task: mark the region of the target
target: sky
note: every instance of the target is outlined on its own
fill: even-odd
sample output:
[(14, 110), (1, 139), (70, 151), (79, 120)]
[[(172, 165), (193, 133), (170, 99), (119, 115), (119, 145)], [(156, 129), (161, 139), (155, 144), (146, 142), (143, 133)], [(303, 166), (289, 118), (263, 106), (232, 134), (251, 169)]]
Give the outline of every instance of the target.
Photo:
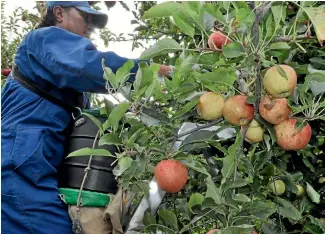
[[(117, 2), (115, 6), (108, 11), (104, 3), (100, 2), (99, 5), (104, 13), (108, 14), (109, 18), (106, 28), (111, 29), (109, 30), (117, 35), (121, 33), (127, 34), (128, 33), (132, 33), (134, 29), (137, 25), (132, 25), (130, 22), (134, 17), (132, 13), (124, 9), (121, 4)], [(109, 47), (105, 48), (104, 44), (98, 37), (94, 39), (99, 50), (104, 51), (115, 51), (118, 55), (132, 59), (134, 58), (138, 58), (144, 50), (143, 48), (139, 48), (132, 51), (132, 41), (126, 42), (110, 42)], [(10, 0), (11, 1), (6, 1), (5, 14), (10, 15), (14, 10), (16, 8), (20, 6), (24, 9), (31, 11), (35, 5), (35, 1), (29, 0), (22, 1)], [(134, 7), (133, 1), (124, 1), (131, 9)], [(143, 44), (146, 45), (146, 43)]]

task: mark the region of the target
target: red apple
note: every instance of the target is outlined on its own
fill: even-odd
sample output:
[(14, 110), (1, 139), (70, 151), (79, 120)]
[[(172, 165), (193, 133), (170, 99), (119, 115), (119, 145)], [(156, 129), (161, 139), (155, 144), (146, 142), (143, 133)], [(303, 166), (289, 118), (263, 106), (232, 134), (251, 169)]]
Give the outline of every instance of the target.
[(266, 90), (271, 96), (276, 97), (287, 97), (292, 94), (296, 86), (297, 82), (297, 75), (294, 69), (291, 67), (287, 65), (279, 65), (285, 73), (287, 77), (287, 79), (279, 72), (277, 66), (274, 66), (268, 69), (264, 76), (263, 80), (263, 84)]
[(247, 97), (248, 96), (240, 95), (237, 95), (230, 97), (225, 103), (223, 110), (223, 116), (230, 124), (238, 126), (242, 126), (246, 125), (253, 119), (254, 115), (254, 109), (253, 105), (249, 104), (246, 103)]
[(217, 229), (212, 229), (205, 234), (213, 234), (215, 232), (219, 230)]
[(2, 70), (2, 75), (6, 76), (6, 77), (11, 73), (11, 69), (7, 68), (6, 68)]
[(297, 150), (304, 149), (308, 144), (311, 138), (312, 132), (310, 125), (308, 124), (301, 129), (296, 128), (297, 119), (291, 118), (279, 124), (274, 126), (275, 131), (278, 144), (284, 149), (287, 150)]
[(170, 159), (166, 160), (163, 160), (158, 163), (154, 171), (154, 175), (157, 182), (159, 188), (167, 192), (168, 193), (175, 193), (180, 191), (185, 185), (187, 181), (188, 177), (188, 171), (186, 167), (180, 162), (176, 160)]
[(231, 43), (231, 41), (227, 36), (222, 33), (218, 31), (214, 32), (209, 36), (208, 43), (210, 49), (217, 50), (221, 50), (223, 45), (225, 45)]
[(288, 102), (286, 98), (282, 98), (272, 99), (268, 96), (265, 96), (261, 101), (259, 105), (259, 112), (263, 119), (272, 124), (279, 124), (284, 121), (288, 119), (290, 114), (291, 110), (288, 105)]
[(225, 101), (223, 96), (221, 94), (214, 92), (205, 92), (200, 98), (198, 103), (196, 107), (198, 115), (203, 119), (206, 120), (216, 120), (222, 117), (222, 112), (224, 105)]

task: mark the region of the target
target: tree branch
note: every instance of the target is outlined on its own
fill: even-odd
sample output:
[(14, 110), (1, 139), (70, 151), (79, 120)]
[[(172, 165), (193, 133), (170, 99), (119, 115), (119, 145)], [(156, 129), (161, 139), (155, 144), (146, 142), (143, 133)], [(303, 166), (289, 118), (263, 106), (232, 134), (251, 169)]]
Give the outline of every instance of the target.
[(258, 113), (258, 109), (261, 97), (262, 90), (261, 71), (261, 59), (257, 49), (259, 42), (259, 36), (260, 38), (259, 31), (259, 24), (266, 9), (270, 9), (270, 6), (273, 4), (270, 2), (265, 2), (259, 7), (255, 9), (255, 2), (252, 2), (248, 5), (255, 11), (256, 17), (253, 26), (253, 30), (252, 28), (254, 38), (253, 39), (253, 44), (255, 48), (254, 55), (254, 60), (256, 64), (255, 70), (256, 74), (255, 92), (256, 98), (255, 106), (254, 111), (254, 115), (255, 117)]
[(293, 37), (289, 37), (285, 36), (281, 37), (276, 37), (271, 41), (274, 42), (294, 42), (298, 40), (307, 40), (316, 39), (316, 37), (307, 37), (304, 35), (298, 35), (300, 36)]

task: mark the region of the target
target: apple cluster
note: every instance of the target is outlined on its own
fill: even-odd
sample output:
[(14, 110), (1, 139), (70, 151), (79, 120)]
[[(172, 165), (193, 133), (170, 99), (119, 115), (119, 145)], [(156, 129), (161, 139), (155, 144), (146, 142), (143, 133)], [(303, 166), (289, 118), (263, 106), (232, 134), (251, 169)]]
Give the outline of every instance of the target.
[[(304, 149), (309, 143), (311, 136), (311, 126), (307, 123), (300, 125), (303, 127), (297, 127), (298, 119), (291, 117), (291, 110), (288, 104), (287, 98), (292, 94), (297, 84), (297, 75), (294, 69), (287, 65), (280, 65), (269, 68), (266, 72), (263, 78), (263, 85), (266, 91), (266, 95), (262, 99), (258, 107), (258, 111), (263, 119), (274, 126), (278, 145), (285, 150), (297, 150)], [(245, 140), (251, 143), (257, 143), (262, 141), (265, 130), (261, 124), (254, 119), (254, 106), (247, 103), (247, 96), (243, 95), (236, 95), (225, 100), (221, 94), (216, 92), (206, 92), (200, 97), (199, 102), (196, 107), (198, 115), (203, 119), (209, 121), (218, 119), (222, 117), (229, 123), (236, 126), (241, 126), (242, 132), (245, 125), (249, 125), (245, 136)], [(232, 42), (229, 38), (220, 31), (216, 31), (211, 34), (208, 41), (209, 46), (211, 50), (221, 51), (223, 46)]]
[[(307, 123), (301, 127), (297, 127), (297, 119), (291, 117), (292, 112), (288, 104), (287, 98), (292, 94), (297, 84), (297, 75), (294, 69), (287, 65), (280, 65), (269, 68), (266, 72), (263, 78), (263, 84), (266, 94), (262, 98), (258, 107), (258, 111), (261, 117), (268, 123), (273, 125), (275, 132), (278, 145), (286, 150), (295, 150), (304, 149), (309, 143), (311, 136), (311, 126)], [(204, 120), (211, 121), (223, 118), (232, 125), (241, 127), (243, 133), (244, 127), (248, 125), (245, 140), (251, 143), (257, 143), (263, 140), (265, 129), (261, 123), (254, 118), (254, 106), (246, 101), (249, 96), (238, 94), (225, 99), (223, 95), (217, 92), (206, 92), (200, 96), (196, 109), (199, 116)], [(154, 174), (159, 188), (169, 193), (175, 193), (180, 191), (186, 184), (188, 177), (188, 170), (181, 162), (171, 159), (167, 159), (159, 162), (154, 170)], [(208, 41), (209, 49), (217, 51), (222, 51), (222, 46), (231, 43), (231, 39), (221, 32), (218, 31), (211, 34)], [(278, 180), (269, 184), (269, 188), (274, 194), (281, 195), (285, 192), (285, 187), (282, 180)], [(305, 190), (297, 184), (298, 194), (302, 194)]]

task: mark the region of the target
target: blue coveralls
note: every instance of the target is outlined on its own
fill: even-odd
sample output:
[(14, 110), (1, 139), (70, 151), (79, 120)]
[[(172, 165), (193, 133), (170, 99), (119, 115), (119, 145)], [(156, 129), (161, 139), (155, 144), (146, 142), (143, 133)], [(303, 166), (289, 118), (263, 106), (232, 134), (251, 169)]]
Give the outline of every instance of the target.
[[(64, 157), (64, 146), (66, 138), (64, 132), (70, 120), (70, 114), (64, 109), (38, 96), (22, 86), (9, 76), (2, 91), (1, 154), (2, 179), (1, 188), (1, 228), (2, 234), (72, 234), (72, 225), (67, 212), (67, 207), (60, 199), (58, 195), (58, 168)], [(112, 52), (101, 52), (97, 50), (90, 40), (57, 27), (48, 27), (35, 30), (27, 34), (19, 47), (14, 61), (23, 75), (34, 81), (57, 97), (68, 102), (71, 93), (64, 89), (71, 89), (81, 92), (106, 93), (105, 84), (101, 62), (103, 57), (108, 67), (114, 72), (128, 60)], [(131, 72), (136, 72), (138, 60), (134, 60), (135, 66)], [(134, 81), (134, 75), (129, 81)]]

